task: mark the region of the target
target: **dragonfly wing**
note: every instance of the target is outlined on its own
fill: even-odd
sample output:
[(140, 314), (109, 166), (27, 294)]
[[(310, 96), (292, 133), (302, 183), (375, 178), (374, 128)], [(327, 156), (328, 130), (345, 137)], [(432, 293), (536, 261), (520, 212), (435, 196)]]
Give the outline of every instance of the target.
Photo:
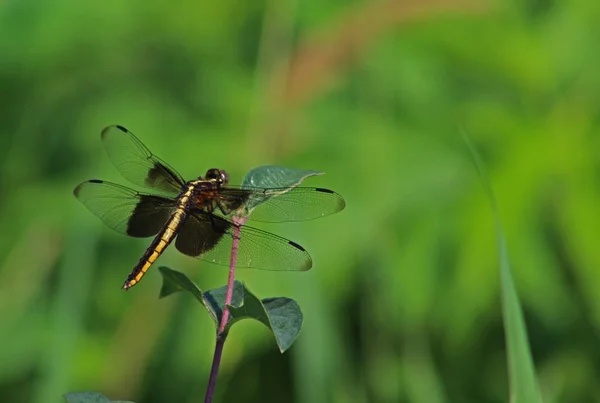
[(118, 232), (134, 237), (149, 237), (157, 234), (164, 224), (168, 221), (175, 203), (174, 199), (141, 193), (129, 188), (109, 182), (98, 180), (91, 180), (82, 183), (75, 188), (74, 195), (87, 209), (97, 216), (109, 227)]
[(177, 194), (184, 185), (185, 181), (180, 174), (166, 163), (151, 153), (147, 147), (131, 132), (122, 126), (116, 125), (106, 127), (102, 132), (101, 137), (109, 158), (121, 175), (132, 183), (141, 186), (154, 189), (173, 194)]
[(255, 206), (251, 211), (249, 219), (264, 222), (286, 222), (310, 220), (339, 212), (345, 208), (345, 200), (337, 193), (329, 189), (306, 187), (282, 188), (253, 188), (225, 187), (219, 190), (219, 198), (225, 206), (231, 206), (231, 211), (243, 205), (248, 206)]
[[(294, 242), (270, 233), (244, 225), (239, 228), (239, 239), (237, 254), (236, 267), (280, 271), (302, 271), (309, 270), (312, 266), (312, 259), (306, 250)], [(184, 254), (217, 264), (229, 266), (230, 262), (236, 225), (226, 218), (214, 215), (202, 210), (195, 210), (189, 213), (179, 232), (176, 242), (176, 248)]]

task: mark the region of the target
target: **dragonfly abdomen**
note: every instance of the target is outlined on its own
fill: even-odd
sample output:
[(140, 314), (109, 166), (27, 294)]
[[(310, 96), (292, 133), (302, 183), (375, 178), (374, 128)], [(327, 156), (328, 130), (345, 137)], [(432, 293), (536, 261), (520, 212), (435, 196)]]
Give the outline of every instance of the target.
[(128, 276), (122, 288), (126, 290), (137, 284), (156, 260), (166, 248), (175, 238), (177, 232), (183, 223), (186, 217), (186, 206), (193, 191), (193, 186), (190, 186), (186, 191), (182, 193), (177, 202), (177, 206), (167, 222), (159, 232), (131, 272)]

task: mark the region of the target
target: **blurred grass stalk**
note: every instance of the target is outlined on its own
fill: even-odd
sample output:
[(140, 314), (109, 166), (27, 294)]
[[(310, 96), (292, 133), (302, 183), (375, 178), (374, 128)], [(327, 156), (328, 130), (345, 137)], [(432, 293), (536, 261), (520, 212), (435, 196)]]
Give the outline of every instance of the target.
[(477, 151), (469, 139), (467, 133), (462, 129), (463, 139), (467, 145), (482, 184), (488, 197), (494, 218), (497, 238), (500, 267), (500, 280), (504, 327), (506, 339), (510, 403), (542, 403), (542, 397), (537, 382), (524, 319), (517, 292), (513, 280), (509, 262), (508, 255), (500, 214), (490, 181), (485, 171), (484, 166)]
[[(48, 319), (51, 329), (48, 335), (47, 347), (41, 356), (41, 365), (40, 378), (33, 392), (33, 402), (41, 402), (57, 401), (67, 389), (70, 381), (78, 371), (77, 365), (79, 364), (75, 358), (84, 329), (85, 307), (92, 281), (93, 266), (96, 260), (95, 256), (97, 237), (84, 234), (81, 229), (71, 226), (67, 233), (64, 257), (58, 268), (58, 277), (56, 297), (50, 311)], [(81, 262), (87, 262), (90, 266), (81, 268)]]

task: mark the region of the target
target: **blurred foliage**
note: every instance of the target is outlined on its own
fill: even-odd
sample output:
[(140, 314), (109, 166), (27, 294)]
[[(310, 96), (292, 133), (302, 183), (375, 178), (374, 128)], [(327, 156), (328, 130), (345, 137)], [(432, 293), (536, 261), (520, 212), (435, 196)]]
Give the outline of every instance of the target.
[(111, 401), (105, 396), (99, 393), (95, 392), (73, 392), (64, 395), (65, 403), (130, 403), (132, 402), (118, 401)]
[[(212, 358), (214, 330), (210, 319), (185, 294), (159, 301), (160, 277), (154, 269), (129, 293), (119, 287), (150, 241), (123, 237), (106, 228), (76, 201), (71, 190), (82, 180), (94, 178), (123, 182), (104, 154), (98, 133), (106, 125), (118, 123), (130, 128), (151, 150), (192, 179), (213, 166), (227, 169), (234, 183), (254, 166), (272, 164), (327, 172), (305, 183), (334, 189), (346, 197), (347, 207), (341, 214), (305, 223), (264, 226), (307, 247), (315, 263), (308, 273), (239, 272), (239, 277), (259, 296), (284, 295), (296, 299), (304, 312), (303, 330), (291, 350), (282, 356), (261, 324), (241, 322), (227, 340), (216, 393), (218, 402), (502, 402), (508, 400), (504, 338), (500, 308), (498, 264), (492, 215), (457, 129), (463, 125), (481, 151), (497, 196), (542, 391), (547, 402), (600, 402), (600, 296), (600, 249), (596, 247), (600, 196), (599, 118), (600, 76), (597, 72), (600, 2), (509, 1), (501, 5), (463, 0), (328, 2), (265, 1), (97, 2), (6, 0), (0, 4), (0, 215), (4, 230), (0, 234), (0, 401), (44, 403), (69, 391), (97, 390), (113, 400), (196, 402), (203, 396)], [(159, 262), (189, 273), (204, 290), (224, 285), (227, 270), (167, 251)]]

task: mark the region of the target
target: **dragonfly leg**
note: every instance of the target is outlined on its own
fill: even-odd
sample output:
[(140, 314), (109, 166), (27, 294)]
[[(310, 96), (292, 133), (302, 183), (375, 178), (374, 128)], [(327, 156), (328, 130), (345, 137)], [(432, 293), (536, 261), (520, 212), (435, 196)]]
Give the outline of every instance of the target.
[(210, 219), (213, 230), (217, 233), (222, 233), (225, 232), (221, 229), (220, 229), (215, 220), (216, 216), (215, 217), (214, 212), (215, 210), (213, 205), (209, 205), (208, 207), (207, 205), (207, 211), (209, 214)]
[(231, 213), (239, 208), (239, 206), (230, 206), (225, 203), (221, 200), (216, 200), (215, 203), (219, 209), (222, 213), (222, 214), (227, 216), (231, 214)]

